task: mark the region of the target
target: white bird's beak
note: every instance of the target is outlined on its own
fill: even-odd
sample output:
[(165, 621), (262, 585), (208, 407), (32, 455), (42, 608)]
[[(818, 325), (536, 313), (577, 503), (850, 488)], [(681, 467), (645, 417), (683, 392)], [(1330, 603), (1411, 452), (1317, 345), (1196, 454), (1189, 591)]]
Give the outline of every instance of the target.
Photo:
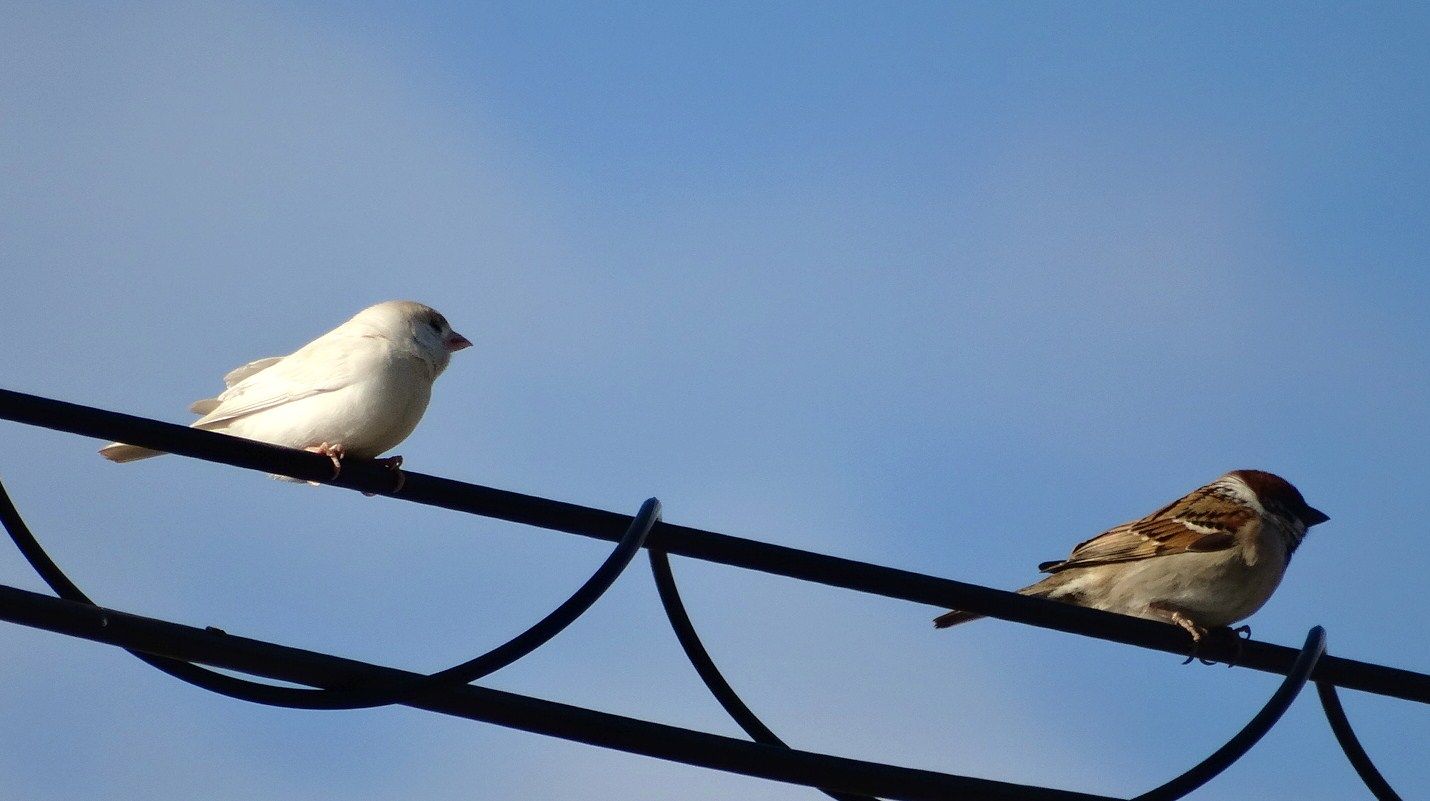
[(443, 344), (448, 352), (455, 352), (468, 347), (472, 347), (472, 342), (463, 336), (454, 331), (446, 339)]

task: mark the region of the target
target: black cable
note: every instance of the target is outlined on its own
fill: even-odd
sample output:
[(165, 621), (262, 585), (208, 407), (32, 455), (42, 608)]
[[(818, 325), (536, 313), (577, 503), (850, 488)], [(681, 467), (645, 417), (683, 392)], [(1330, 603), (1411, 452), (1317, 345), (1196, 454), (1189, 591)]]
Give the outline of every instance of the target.
[[(641, 755), (777, 781), (918, 801), (947, 801), (983, 799), (990, 801), (1115, 801), (1107, 797), (940, 773), (765, 745), (471, 685), (447, 687), (401, 702), (407, 706)], [(276, 680), (316, 687), (397, 686), (421, 676), (410, 672), (143, 617), (0, 585), (0, 619), (121, 647), (161, 659), (176, 657)]]
[(1316, 686), (1323, 709), (1338, 743), (1359, 776), (1378, 801), (1403, 801), (1383, 776), (1371, 760), (1359, 741), (1346, 715), (1334, 686), (1330, 684), (1318, 682)]
[(1219, 774), (1247, 753), (1278, 721), (1304, 686), (1316, 664), (1325, 652), (1325, 630), (1316, 625), (1310, 631), (1293, 668), (1261, 710), (1232, 738), (1211, 755), (1181, 775), (1148, 792), (1136, 797), (1133, 801), (1174, 801), (1192, 792)]
[[(787, 744), (763, 723), (734, 691), (713, 662), (694, 628), (682, 601), (666, 553), (651, 548), (648, 555), (660, 598), (668, 619), (687, 657), (704, 683), (721, 706), (754, 741), (770, 745), (788, 748)], [(821, 788), (822, 792), (839, 801), (878, 801), (869, 796), (845, 793)]]
[[(839, 760), (788, 748), (735, 694), (700, 642), (679, 597), (665, 551), (886, 596), (985, 613), (991, 616), (1174, 652), (1185, 647), (1180, 631), (1165, 625), (1063, 605), (934, 577), (658, 522), (659, 504), (651, 498), (634, 517), (418, 474), (405, 474), (404, 499), (618, 542), (611, 555), (575, 594), (527, 631), (478, 658), (428, 676), (363, 665), (401, 677), (381, 682), (370, 673), (345, 680), (310, 682), (260, 671), (246, 671), (311, 685), (320, 689), (282, 687), (239, 679), (170, 657), (185, 653), (169, 642), (130, 652), (168, 674), (227, 696), (273, 705), (328, 709), (353, 708), (399, 703), (428, 709), (438, 696), (478, 690), (467, 683), (527, 655), (576, 619), (611, 585), (640, 547), (650, 547), (652, 568), (670, 622), (693, 665), (716, 699), (759, 745), (799, 759)], [(1184, 774), (1139, 797), (1137, 801), (1171, 801), (1190, 793), (1243, 756), (1279, 719), (1313, 672), (1331, 726), (1352, 764), (1378, 799), (1398, 799), (1359, 745), (1335, 694), (1334, 684), (1430, 703), (1430, 675), (1324, 656), (1324, 631), (1316, 626), (1299, 652), (1267, 643), (1241, 643), (1240, 664), (1287, 676), (1261, 711), (1230, 741)], [(329, 461), (316, 455), (0, 389), (0, 416), (66, 431), (116, 439), (214, 461), (300, 477), (379, 494), (394, 495), (391, 472), (370, 462), (345, 463), (342, 477), (329, 480)], [(0, 517), (24, 554), (56, 592), (90, 610), (105, 628), (117, 614), (94, 606), (37, 544), (0, 484)], [(811, 785), (842, 801), (873, 801), (856, 776), (852, 785), (827, 780), (822, 772), (795, 779), (709, 762), (689, 756), (651, 755)], [(1051, 793), (1065, 799), (1077, 794), (894, 768), (924, 778), (980, 783), (981, 797), (1026, 798), (1022, 793)], [(100, 641), (125, 643), (90, 633), (66, 631)], [(640, 753), (652, 751), (603, 742), (597, 743)], [(554, 733), (535, 726), (505, 723), (530, 730)], [(892, 767), (844, 760), (868, 768)], [(243, 671), (240, 664), (212, 663)], [(674, 728), (685, 735), (714, 736)], [(1207, 655), (1226, 658), (1213, 647)]]
[[(1167, 624), (1019, 595), (1012, 592), (661, 522), (652, 529), (645, 546), (675, 554), (937, 607), (962, 609), (1003, 619), (1183, 655), (1189, 646), (1185, 631)], [(0, 389), (0, 418), (103, 439), (113, 439), (211, 461), (282, 474), (377, 494), (392, 495), (393, 477), (389, 469), (361, 459), (346, 463), (338, 479), (331, 479), (332, 462), (316, 454), (56, 400)], [(626, 515), (408, 471), (399, 499), (611, 541), (618, 541), (633, 521)], [(1430, 704), (1430, 675), (1328, 655), (1316, 665), (1314, 681)], [(1270, 643), (1243, 641), (1240, 645), (1213, 643), (1201, 649), (1204, 657), (1286, 676), (1297, 660), (1298, 650)]]

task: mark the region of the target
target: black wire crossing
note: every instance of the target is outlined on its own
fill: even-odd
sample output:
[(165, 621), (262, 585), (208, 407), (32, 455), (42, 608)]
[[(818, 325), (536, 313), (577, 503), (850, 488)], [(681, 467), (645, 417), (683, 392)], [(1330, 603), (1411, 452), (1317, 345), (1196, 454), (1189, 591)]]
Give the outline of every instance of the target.
[[(1174, 626), (1077, 607), (922, 574), (664, 523), (656, 499), (649, 499), (634, 517), (412, 472), (396, 483), (391, 470), (367, 461), (346, 462), (337, 478), (327, 457), (0, 388), (0, 418), (87, 436), (117, 440), (183, 455), (616, 542), (610, 556), (567, 600), (523, 633), (475, 658), (427, 676), (98, 607), (44, 552), (0, 483), (0, 519), (19, 549), (59, 599), (0, 585), (0, 619), (123, 647), (153, 667), (204, 689), (255, 703), (306, 709), (347, 709), (399, 704), (674, 761), (817, 788), (839, 801), (870, 801), (877, 796), (901, 799), (1109, 800), (1102, 796), (932, 772), (808, 752), (789, 747), (742, 701), (704, 648), (681, 601), (667, 554), (686, 556), (943, 608), (958, 608), (1000, 618), (1183, 655), (1190, 645), (1185, 633)], [(611, 586), (642, 546), (647, 549), (662, 605), (687, 657), (718, 702), (755, 742), (750, 742), (474, 686), (470, 683), (514, 662), (548, 642), (583, 613)], [(1337, 686), (1430, 704), (1430, 675), (1326, 655), (1326, 632), (1317, 625), (1299, 650), (1257, 641), (1210, 643), (1200, 655), (1285, 676), (1279, 688), (1241, 731), (1208, 758), (1135, 801), (1172, 801), (1191, 793), (1243, 756), (1278, 721), (1308, 681), (1315, 681), (1324, 712), (1342, 750), (1372, 794), (1382, 801), (1399, 798), (1365, 753), (1343, 711)], [(304, 686), (281, 686), (230, 676), (197, 663)]]

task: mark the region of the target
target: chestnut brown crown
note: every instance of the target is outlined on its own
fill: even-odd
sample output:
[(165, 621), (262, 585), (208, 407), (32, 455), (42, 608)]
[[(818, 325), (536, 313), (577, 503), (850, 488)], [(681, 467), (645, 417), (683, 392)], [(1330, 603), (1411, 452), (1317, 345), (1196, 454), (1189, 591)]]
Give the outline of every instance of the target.
[(1329, 516), (1310, 506), (1299, 491), (1288, 481), (1272, 473), (1251, 469), (1234, 470), (1230, 474), (1242, 480), (1258, 497), (1268, 512), (1298, 518), (1307, 528), (1327, 521)]

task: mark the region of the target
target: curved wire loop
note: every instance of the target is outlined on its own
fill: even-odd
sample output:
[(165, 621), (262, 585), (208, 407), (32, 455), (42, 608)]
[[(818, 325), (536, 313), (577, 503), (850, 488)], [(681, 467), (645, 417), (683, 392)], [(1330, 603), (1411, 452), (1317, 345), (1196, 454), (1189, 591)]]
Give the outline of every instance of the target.
[[(665, 552), (653, 547), (647, 550), (660, 599), (672, 627), (685, 654), (714, 697), (731, 717), (755, 742), (785, 748), (790, 747), (762, 722), (735, 692), (717, 668), (698, 636), (683, 604)], [(878, 801), (870, 796), (820, 789), (823, 793), (838, 801)]]
[[(307, 709), (352, 709), (376, 707), (406, 701), (431, 691), (468, 684), (514, 662), (542, 646), (586, 611), (614, 582), (631, 561), (660, 517), (660, 501), (648, 498), (607, 559), (568, 599), (531, 627), (506, 642), (473, 659), (429, 675), (389, 685), (317, 689), (289, 687), (242, 679), (185, 661), (129, 650), (138, 659), (180, 680), (228, 697), (271, 706)], [(0, 520), (25, 558), (60, 598), (97, 606), (78, 586), (74, 584), (45, 552), (19, 514), (5, 488), (0, 481)]]
[(1401, 797), (1387, 782), (1371, 760), (1359, 741), (1346, 715), (1334, 685), (1326, 682), (1316, 682), (1316, 689), (1328, 722), (1340, 746), (1358, 775), (1378, 801), (1402, 801)]
[(1261, 710), (1230, 740), (1201, 762), (1181, 775), (1150, 791), (1136, 797), (1133, 801), (1173, 801), (1189, 794), (1219, 774), (1247, 753), (1281, 717), (1300, 692), (1320, 658), (1325, 653), (1326, 637), (1323, 627), (1315, 626), (1308, 633), (1306, 641), (1282, 683)]

